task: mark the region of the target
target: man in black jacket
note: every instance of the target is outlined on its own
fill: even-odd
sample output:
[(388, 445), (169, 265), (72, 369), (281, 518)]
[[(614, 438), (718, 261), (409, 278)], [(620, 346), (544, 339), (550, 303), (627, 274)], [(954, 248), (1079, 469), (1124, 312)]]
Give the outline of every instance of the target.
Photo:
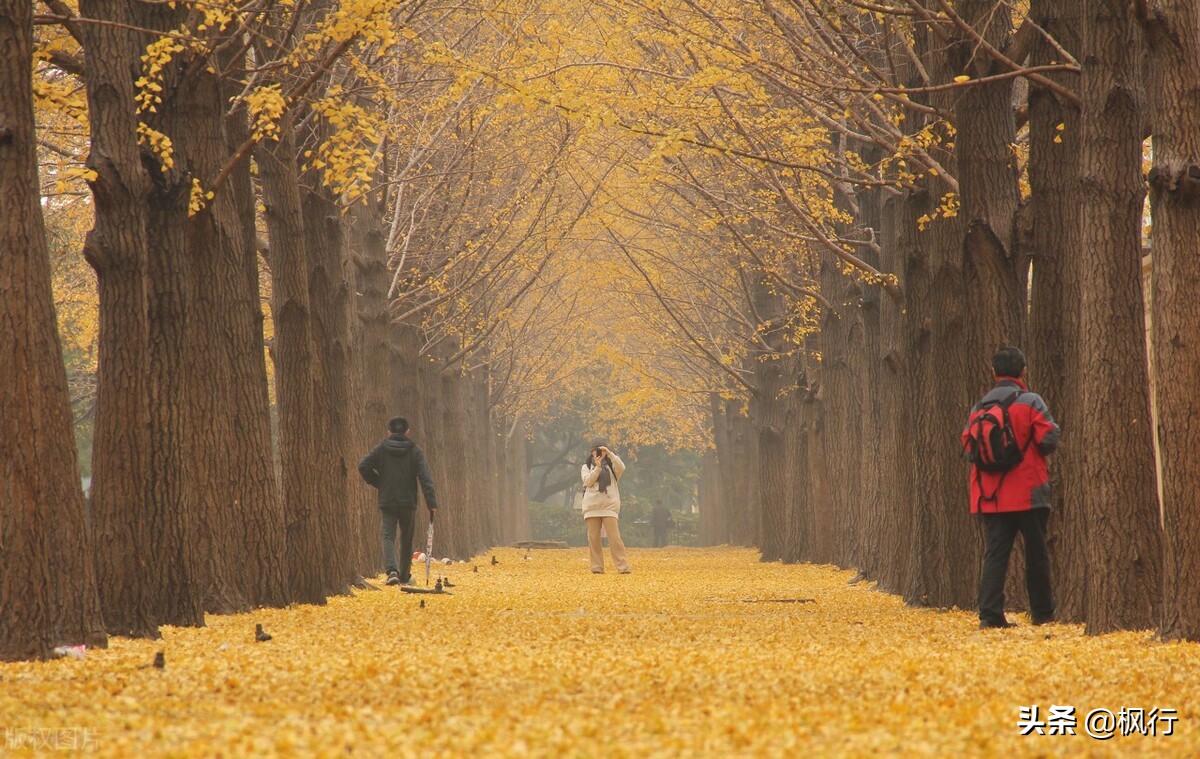
[[(421, 448), (407, 437), (409, 426), (407, 419), (397, 416), (387, 423), (390, 434), (361, 460), (358, 466), (361, 475), (368, 484), (378, 489), (378, 498), (381, 517), (381, 530), (388, 585), (408, 584), (411, 580), (412, 552), (415, 514), (418, 503), (417, 486), (419, 481), (431, 518), (438, 507), (435, 489), (427, 462)], [(397, 560), (395, 542), (397, 524), (400, 528), (401, 540), (399, 564)]]

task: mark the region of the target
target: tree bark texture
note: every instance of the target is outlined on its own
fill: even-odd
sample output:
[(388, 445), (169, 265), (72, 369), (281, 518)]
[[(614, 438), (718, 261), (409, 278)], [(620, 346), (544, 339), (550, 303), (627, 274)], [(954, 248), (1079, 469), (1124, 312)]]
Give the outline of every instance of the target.
[[(236, 272), (238, 310), (234, 319), (239, 350), (238, 374), (243, 385), (238, 391), (235, 418), (235, 434), (241, 441), (243, 428), (251, 431), (241, 443), (247, 449), (247, 481), (240, 486), (243, 526), (239, 534), (242, 551), (233, 571), (243, 572), (241, 587), (250, 607), (286, 605), (290, 600), (287, 591), (286, 532), (283, 509), (279, 499), (278, 471), (274, 462), (270, 392), (267, 371), (264, 328), (265, 321), (260, 278), (260, 244), (257, 229), (256, 198), (248, 158), (227, 181), (232, 208), (229, 224), (240, 231), (241, 241), (237, 259), (229, 262)], [(227, 155), (231, 155), (251, 134), (244, 103), (226, 117)], [(222, 81), (223, 103), (231, 102), (240, 91), (239, 83), (228, 78)], [(245, 56), (232, 67), (238, 71), (246, 64)]]
[[(147, 213), (150, 179), (137, 138), (137, 116), (132, 106), (141, 50), (135, 33), (120, 26), (90, 23), (82, 25), (84, 51), (104, 50), (104, 54), (84, 55), (91, 140), (88, 165), (97, 175), (91, 186), (94, 205), (94, 225), (85, 239), (84, 255), (97, 274), (100, 326), (98, 344), (97, 404), (92, 459), (91, 520), (95, 539), (95, 564), (101, 602), (113, 632), (151, 634), (157, 622), (140, 615), (144, 576), (128, 560), (139, 552), (143, 526), (151, 509), (149, 488), (150, 442), (148, 397), (150, 376), (148, 302)], [(129, 25), (133, 20), (125, 4), (106, 0), (82, 0), (80, 8), (82, 16)]]
[[(1017, 159), (1013, 151), (1016, 133), (1012, 104), (1012, 79), (966, 88), (957, 97), (954, 110), (956, 166), (961, 195), (962, 253), (968, 308), (968, 354), (986, 359), (1002, 346), (1024, 344), (1026, 309), (1025, 258), (1020, 248), (1016, 225), (1019, 200)], [(1005, 48), (1011, 36), (1011, 14), (992, 0), (963, 0), (955, 8), (978, 34), (999, 49)], [(995, 67), (973, 40), (965, 36), (950, 47), (948, 60), (953, 74), (977, 78), (991, 73)], [(972, 372), (968, 387), (982, 395), (991, 385), (986, 373)]]
[(309, 170), (302, 177), (302, 202), (308, 259), (309, 297), (313, 343), (314, 454), (317, 467), (317, 511), (324, 539), (322, 579), (326, 595), (344, 594), (353, 578), (352, 557), (354, 541), (348, 495), (348, 469), (358, 463), (348, 461), (349, 435), (349, 369), (348, 288), (343, 234), (339, 209), (321, 183), (318, 171)]
[(1081, 174), (1084, 206), (1081, 335), (1082, 397), (1079, 438), (1087, 448), (1082, 479), (1088, 506), (1085, 553), (1088, 568), (1085, 618), (1088, 634), (1153, 627), (1159, 620), (1161, 589), (1161, 533), (1151, 421), (1143, 308), (1140, 237), (1144, 192), (1142, 161), (1141, 42), (1127, 2), (1103, 0), (1088, 5), (1081, 84), (1083, 111)]
[[(1079, 109), (1049, 90), (1032, 84), (1029, 93), (1029, 179), (1032, 195), (1025, 212), (1032, 215), (1032, 271), (1028, 350), (1032, 388), (1042, 395), (1063, 432), (1063, 442), (1050, 460), (1052, 512), (1048, 533), (1056, 611), (1061, 621), (1080, 622), (1084, 619), (1087, 562), (1084, 557), (1085, 505), (1081, 466), (1085, 447), (1078, 436), (1081, 361), (1079, 323), (1082, 233), (1080, 167), (1082, 133)], [(1082, 54), (1083, 4), (1077, 0), (1035, 0), (1031, 7), (1031, 17), (1073, 56)], [(1039, 39), (1031, 52), (1033, 65), (1049, 64), (1063, 56), (1046, 39)], [(1067, 88), (1076, 88), (1078, 77), (1054, 73), (1047, 75)], [(1023, 565), (1013, 567), (1014, 578), (1023, 577)]]
[(820, 420), (821, 454), (827, 472), (808, 473), (824, 477), (829, 486), (829, 501), (815, 504), (817, 511), (825, 517), (817, 526), (821, 547), (816, 560), (846, 566), (859, 566), (858, 536), (861, 523), (865, 399), (861, 382), (865, 374), (860, 286), (840, 270), (831, 256), (823, 256), (820, 268), (821, 291), (832, 301), (835, 310), (825, 309), (821, 317), (821, 330), (814, 343), (819, 346), (820, 362), (813, 375), (819, 379), (820, 392), (808, 403), (821, 405), (812, 415)]
[(829, 472), (827, 447), (824, 440), (823, 406), (808, 379), (806, 371), (796, 378), (797, 394), (794, 402), (790, 404), (787, 433), (793, 494), (788, 526), (788, 545), (783, 557), (785, 562), (827, 562), (831, 551), (830, 543), (835, 534), (834, 525), (838, 519)]
[[(197, 418), (189, 404), (194, 401), (193, 372), (188, 345), (188, 281), (190, 172), (182, 168), (182, 156), (176, 156), (176, 167), (153, 177), (148, 220), (150, 383), (150, 450), (152, 454), (148, 480), (151, 491), (151, 512), (139, 526), (154, 554), (150, 562), (145, 553), (122, 561), (139, 563), (150, 578), (150, 589), (146, 598), (160, 624), (203, 625), (204, 588), (199, 584), (194, 527), (196, 483), (192, 479), (193, 431), (190, 424)], [(168, 116), (154, 127), (170, 135), (190, 127), (168, 96), (159, 110)]]
[[(186, 320), (187, 211), (190, 185), (186, 155), (176, 155), (174, 168), (166, 166), (162, 157), (138, 145), (133, 80), (140, 75), (143, 44), (136, 34), (123, 35), (118, 32), (131, 26), (153, 29), (172, 28), (179, 19), (167, 8), (132, 8), (117, 2), (86, 2), (80, 12), (102, 23), (85, 24), (85, 63), (99, 85), (88, 87), (95, 149), (89, 162), (98, 170), (96, 224), (88, 243), (89, 255), (102, 267), (124, 267), (124, 277), (145, 266), (144, 295), (129, 281), (119, 297), (130, 300), (120, 305), (110, 299), (110, 306), (125, 314), (102, 314), (100, 321), (129, 328), (129, 334), (112, 334), (110, 371), (137, 371), (125, 362), (142, 360), (147, 376), (114, 384), (111, 412), (129, 412), (137, 424), (146, 423), (146, 437), (136, 433), (125, 439), (102, 464), (112, 476), (140, 478), (144, 496), (137, 497), (131, 484), (122, 486), (128, 501), (115, 501), (113, 491), (101, 492), (95, 506), (96, 566), (106, 627), (114, 634), (156, 637), (158, 624), (202, 625), (202, 596), (194, 575), (194, 542), (190, 533), (191, 489), (186, 482), (189, 404)], [(180, 65), (176, 61), (162, 69), (163, 101), (154, 113), (142, 114), (149, 127), (177, 136), (186, 117), (178, 100)], [(110, 434), (110, 425), (129, 424), (129, 418), (113, 418), (97, 433)], [(141, 401), (121, 394), (142, 392)]]
[[(357, 283), (350, 316), (354, 365), (351, 394), (355, 401), (355, 448), (361, 456), (380, 440), (387, 430), (389, 381), (388, 320), (386, 292), (389, 285), (382, 213), (379, 200), (373, 194), (350, 210), (350, 258), (353, 263), (351, 273)], [(383, 569), (383, 560), (379, 536), (379, 521), (376, 491), (370, 487), (352, 470), (350, 474), (350, 497), (354, 512), (361, 523), (356, 562), (359, 574), (372, 577)]]
[[(866, 567), (868, 578), (877, 580), (880, 587), (894, 593), (903, 593), (911, 581), (912, 566), (911, 539), (917, 494), (913, 485), (915, 468), (913, 383), (909, 368), (910, 356), (905, 340), (905, 301), (885, 297), (880, 299), (880, 330), (877, 360), (879, 364), (876, 409), (880, 441), (880, 454), (877, 459), (881, 492), (877, 502), (868, 504), (868, 514), (878, 520), (870, 520), (869, 536), (879, 558), (878, 571), (872, 572)], [(903, 283), (908, 258), (918, 254), (916, 217), (908, 212), (910, 200), (896, 195), (883, 204), (880, 231), (883, 270), (897, 275)], [(907, 285), (904, 298), (910, 297)]]
[(54, 646), (66, 644), (106, 645), (103, 630), (73, 434), (67, 384), (52, 297), (50, 263), (40, 202), (31, 78), (33, 26), (31, 4), (24, 0), (1, 0), (0, 5), (0, 609), (0, 660), (50, 658)]
[[(194, 508), (192, 515), (199, 560), (197, 570), (207, 610), (219, 614), (245, 611), (259, 604), (286, 604), (284, 580), (284, 532), (271, 453), (270, 421), (256, 252), (249, 244), (241, 217), (251, 213), (249, 161), (242, 161), (205, 207), (190, 218), (188, 351), (192, 367), (192, 388), (187, 408), (194, 416), (190, 439)], [(225, 118), (227, 91), (216, 76), (201, 69), (190, 78), (179, 99), (187, 102), (188, 126), (175, 140), (182, 154), (186, 150), (191, 170), (205, 191), (229, 158), (228, 124), (245, 113)], [(244, 123), (236, 128), (247, 133)]]
[[(980, 552), (978, 530), (968, 517), (965, 500), (966, 474), (956, 433), (963, 425), (981, 377), (988, 358), (972, 354), (980, 342), (973, 324), (995, 316), (968, 300), (967, 257), (980, 258), (981, 249), (968, 254), (967, 243), (976, 244), (991, 257), (995, 255), (996, 228), (1004, 233), (1003, 219), (995, 217), (999, 211), (980, 200), (969, 202), (964, 195), (959, 215), (934, 220), (918, 237), (906, 260), (905, 280), (907, 339), (915, 436), (915, 492), (913, 530), (914, 581), (905, 594), (906, 602), (920, 605), (971, 608), (975, 601)], [(965, 62), (961, 41), (950, 50), (930, 30), (918, 38), (918, 48), (934, 81), (948, 81), (960, 73)], [(910, 196), (907, 208), (915, 227), (919, 218), (933, 216), (951, 186), (937, 177), (926, 180), (927, 191)], [(972, 96), (985, 111), (978, 115), (964, 113), (945, 93), (931, 98), (933, 104), (988, 129), (998, 117), (988, 99)], [(939, 128), (943, 143), (933, 148), (943, 166), (952, 165), (965, 148), (957, 142), (965, 128), (956, 122), (956, 132), (944, 125)], [(980, 223), (969, 241), (964, 219), (970, 215)], [(979, 135), (972, 138), (980, 148), (990, 148), (994, 135)], [(986, 185), (985, 176), (991, 170), (979, 165), (974, 185)], [(976, 276), (971, 294), (975, 295), (986, 280)], [(953, 154), (945, 145), (955, 142)], [(959, 184), (964, 193), (971, 183)]]
[(705, 452), (701, 461), (701, 472), (698, 487), (699, 512), (698, 517), (699, 544), (707, 546), (728, 544), (728, 518), (724, 507), (725, 503), (722, 497), (722, 485), (720, 481), (720, 471), (715, 448)]
[(1154, 108), (1154, 164), (1149, 185), (1153, 221), (1153, 306), (1152, 323), (1158, 409), (1158, 436), (1162, 466), (1163, 515), (1165, 524), (1163, 598), (1160, 632), (1165, 639), (1200, 640), (1200, 409), (1194, 394), (1200, 383), (1200, 275), (1197, 271), (1200, 255), (1200, 6), (1185, 0), (1150, 0), (1145, 3), (1152, 101)]
[[(757, 358), (755, 370), (757, 387), (751, 406), (758, 437), (758, 476), (762, 501), (762, 519), (759, 545), (763, 561), (782, 560), (786, 555), (793, 506), (792, 477), (795, 463), (787, 426), (794, 420), (794, 389), (790, 388), (793, 373), (789, 370), (795, 360), (784, 355), (785, 348), (780, 326), (774, 325), (766, 331), (765, 339), (772, 348), (771, 352), (763, 351)], [(772, 313), (762, 308), (760, 314)]]
[(285, 130), (278, 141), (260, 143), (255, 150), (265, 209), (271, 276), (271, 308), (275, 332), (272, 347), (278, 415), (278, 444), (281, 467), (280, 507), (284, 518), (287, 585), (291, 600), (303, 603), (323, 603), (326, 587), (320, 567), (313, 557), (321, 556), (325, 549), (317, 490), (313, 411), (313, 349), (308, 279), (308, 258), (295, 143), (291, 130)]

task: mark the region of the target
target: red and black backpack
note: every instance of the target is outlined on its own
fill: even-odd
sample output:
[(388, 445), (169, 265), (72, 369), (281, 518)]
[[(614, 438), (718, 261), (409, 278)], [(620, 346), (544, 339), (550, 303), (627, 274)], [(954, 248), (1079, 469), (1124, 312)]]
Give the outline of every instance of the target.
[(987, 401), (982, 404), (970, 423), (967, 444), (969, 460), (981, 471), (995, 473), (1007, 472), (1017, 466), (1023, 459), (1024, 451), (1018, 443), (1012, 425), (1009, 409), (1024, 391), (1018, 390), (1006, 399)]

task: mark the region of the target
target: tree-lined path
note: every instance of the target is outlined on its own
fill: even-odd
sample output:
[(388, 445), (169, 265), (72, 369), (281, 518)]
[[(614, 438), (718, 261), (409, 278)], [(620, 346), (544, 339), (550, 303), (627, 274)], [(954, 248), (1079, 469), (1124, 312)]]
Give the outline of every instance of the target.
[[(917, 610), (828, 566), (761, 564), (751, 549), (632, 550), (632, 575), (590, 575), (584, 550), (496, 550), (497, 563), (455, 564), (443, 570), (456, 584), (453, 596), (413, 596), (392, 588), (333, 599), (327, 607), (306, 606), (211, 618), (207, 629), (167, 628), (161, 641), (114, 640), (109, 649), (45, 665), (1, 665), (0, 713), (10, 731), (32, 726), (91, 739), (95, 756), (663, 756), (1195, 756), (1200, 672), (1195, 644), (1160, 645), (1143, 632), (1089, 638), (1078, 625), (1001, 631), (976, 631), (970, 612)], [(1084, 717), (1095, 709), (1160, 709), (1157, 738), (1132, 732), (1101, 741), (1085, 734)], [(1044, 722), (1052, 705), (1075, 706), (1076, 734), (1021, 735), (1020, 708), (1037, 705)], [(253, 639), (256, 622), (274, 637), (261, 644)], [(157, 651), (164, 652), (165, 668), (148, 667)]]
[[(1200, 622), (1200, 3), (1173, 0), (0, 0), (0, 661), (23, 727), (44, 728), (67, 691), (124, 723), (104, 726), (108, 752), (203, 720), (185, 715), (194, 694), (222, 736), (241, 720), (268, 746), (310, 733), (270, 729), (310, 709), (326, 720), (372, 719), (406, 751), (463, 735), (492, 750), (550, 752), (562, 740), (584, 755), (605, 750), (566, 725), (601, 731), (628, 674), (631, 721), (615, 723), (628, 746), (655, 739), (663, 751), (768, 753), (790, 737), (830, 753), (952, 751), (1190, 753), (1191, 655)], [(961, 431), (971, 406), (994, 382), (989, 357), (1005, 344), (1025, 349), (1029, 381), (1062, 428), (1049, 468), (1049, 548), (1058, 626), (975, 634), (983, 530), (969, 516)], [(438, 555), (482, 563), (453, 598), (435, 598), (422, 611), (393, 591), (370, 592), (383, 566), (377, 497), (355, 470), (395, 415), (408, 418), (438, 488)], [(674, 540), (702, 552), (636, 553), (632, 578), (584, 576), (572, 551), (480, 562), (490, 551), (534, 539), (581, 543), (580, 467), (597, 437), (625, 460), (621, 530), (635, 548), (650, 543), (649, 515), (674, 521)], [(1152, 742), (1016, 739), (1016, 709), (1068, 704), (1080, 709), (1179, 709), (1178, 735)], [(390, 724), (376, 679), (416, 677), (414, 702)], [(413, 637), (412, 657), (397, 665), (372, 647), (382, 631)], [(1007, 613), (1025, 620), (1028, 609), (1018, 558), (1007, 591)], [(239, 649), (253, 620), (279, 633), (275, 641)], [(687, 708), (653, 695), (656, 671)], [(136, 670), (163, 649), (164, 672)], [(377, 703), (376, 716), (337, 709)], [(410, 747), (400, 731), (428, 730)]]

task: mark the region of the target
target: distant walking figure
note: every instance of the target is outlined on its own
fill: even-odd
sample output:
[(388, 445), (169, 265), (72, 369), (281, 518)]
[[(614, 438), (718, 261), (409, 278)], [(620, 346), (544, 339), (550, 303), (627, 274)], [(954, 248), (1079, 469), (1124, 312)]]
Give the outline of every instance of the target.
[(657, 548), (666, 546), (668, 541), (668, 531), (674, 522), (670, 510), (659, 501), (652, 510), (651, 518), (651, 522), (653, 533), (653, 546)]
[[(408, 438), (409, 423), (404, 417), (394, 417), (388, 423), (389, 436), (377, 445), (359, 462), (358, 469), (363, 479), (370, 485), (377, 488), (381, 520), (381, 534), (388, 585), (410, 584), (415, 515), (418, 504), (417, 486), (419, 481), (431, 517), (438, 507), (436, 493), (428, 465), (421, 448)], [(400, 556), (398, 563), (395, 543), (397, 526), (401, 536)]]
[(1017, 532), (1023, 534), (1026, 562), (1026, 580), (1032, 623), (1038, 625), (1054, 621), (1055, 609), (1051, 588), (1050, 561), (1044, 533), (1050, 514), (1050, 485), (1046, 456), (1056, 448), (1061, 432), (1040, 395), (1029, 391), (1024, 380), (1026, 361), (1021, 350), (1009, 346), (996, 353), (992, 361), (997, 385), (976, 404), (962, 433), (962, 442), (972, 464), (970, 475), (971, 513), (979, 515), (985, 527), (986, 545), (980, 581), (978, 602), (980, 629), (1012, 627), (1005, 617), (1004, 585), (1012, 546)]
[(630, 572), (626, 550), (619, 533), (618, 518), (620, 510), (620, 498), (618, 482), (625, 470), (623, 461), (602, 444), (591, 449), (588, 459), (581, 467), (581, 475), (584, 488), (582, 508), (587, 528), (591, 569), (592, 573), (604, 573), (604, 565), (601, 528), (608, 538), (613, 562), (619, 573), (626, 574)]

